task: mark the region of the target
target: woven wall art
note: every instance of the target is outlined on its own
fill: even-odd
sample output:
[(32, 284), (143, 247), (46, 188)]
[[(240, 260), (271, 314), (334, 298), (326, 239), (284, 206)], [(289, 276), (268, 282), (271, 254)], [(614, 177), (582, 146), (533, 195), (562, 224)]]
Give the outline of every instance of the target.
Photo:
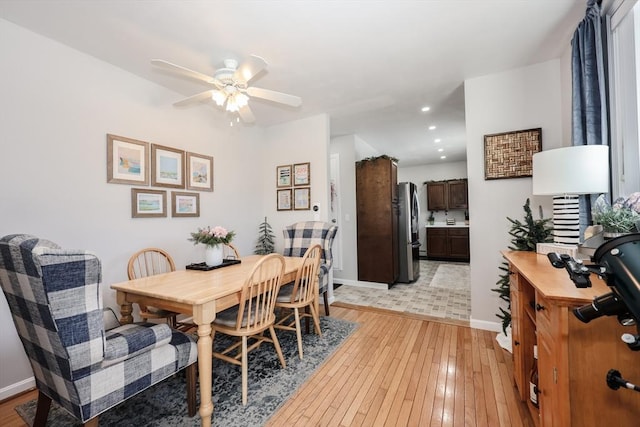
[(532, 155), (542, 150), (542, 139), (541, 128), (532, 129), (493, 134), (484, 136), (485, 176), (485, 180), (511, 178), (524, 177), (528, 177), (532, 176)]

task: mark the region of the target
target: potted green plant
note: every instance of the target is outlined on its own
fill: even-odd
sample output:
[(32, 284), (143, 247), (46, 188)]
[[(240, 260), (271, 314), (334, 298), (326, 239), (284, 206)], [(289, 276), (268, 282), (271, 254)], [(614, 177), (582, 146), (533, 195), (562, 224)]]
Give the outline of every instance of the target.
[(601, 225), (603, 229), (603, 237), (607, 238), (613, 238), (622, 235), (638, 231), (636, 225), (640, 219), (640, 214), (635, 210), (628, 206), (627, 202), (621, 199), (612, 206), (608, 204), (603, 195), (600, 195), (596, 201), (592, 210), (592, 218), (595, 224)]
[(272, 229), (270, 225), (267, 221), (267, 217), (265, 217), (263, 222), (259, 226), (259, 232), (254, 253), (261, 255), (266, 255), (274, 252), (274, 248), (275, 236)]
[[(534, 220), (530, 206), (530, 200), (527, 198), (523, 208), (525, 212), (524, 222), (506, 217), (511, 224), (511, 228), (508, 233), (512, 238), (509, 250), (526, 251), (536, 251), (537, 243), (544, 243), (553, 241), (552, 232), (551, 219), (543, 218), (542, 209), (540, 208), (540, 219)], [(511, 275), (506, 261), (503, 261), (499, 268), (500, 272), (499, 279), (496, 283), (498, 287), (490, 290), (499, 294), (499, 298), (508, 304), (507, 309), (499, 307), (500, 313), (495, 314), (502, 322), (503, 333), (506, 334), (507, 328), (511, 323), (510, 298), (510, 281)]]

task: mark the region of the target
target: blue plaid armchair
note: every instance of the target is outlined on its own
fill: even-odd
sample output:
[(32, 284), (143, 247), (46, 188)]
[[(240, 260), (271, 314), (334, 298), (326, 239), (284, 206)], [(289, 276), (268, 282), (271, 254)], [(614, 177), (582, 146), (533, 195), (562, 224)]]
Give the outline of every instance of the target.
[(52, 399), (86, 425), (97, 425), (98, 415), (141, 391), (187, 367), (187, 381), (189, 416), (195, 415), (195, 362), (197, 358), (197, 348), (195, 342), (185, 334), (171, 329), (167, 324), (128, 324), (105, 331), (100, 287), (101, 281), (101, 261), (89, 251), (65, 250), (52, 242), (28, 235), (9, 235), (0, 239), (0, 284), (6, 297), (16, 328), (32, 367), (38, 391), (38, 403), (34, 425), (45, 425)]
[(315, 244), (319, 244), (322, 248), (320, 265), (319, 270), (319, 293), (323, 295), (324, 300), (325, 314), (329, 316), (329, 306), (327, 293), (329, 282), (329, 272), (333, 263), (332, 250), (332, 246), (338, 227), (328, 223), (317, 221), (305, 221), (303, 222), (298, 222), (286, 227), (283, 231), (285, 241), (284, 256), (291, 256), (302, 257), (308, 248)]

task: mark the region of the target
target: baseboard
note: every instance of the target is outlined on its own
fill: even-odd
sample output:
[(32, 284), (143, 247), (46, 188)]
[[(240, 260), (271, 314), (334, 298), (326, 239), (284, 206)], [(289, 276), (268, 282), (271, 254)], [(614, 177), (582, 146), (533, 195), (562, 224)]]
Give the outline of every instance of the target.
[(502, 332), (502, 326), (501, 322), (492, 322), (479, 320), (475, 320), (472, 318), (470, 318), (470, 325), (472, 328), (490, 331), (497, 332)]
[(2, 401), (16, 395), (26, 391), (32, 389), (36, 386), (34, 377), (30, 377), (28, 378), (0, 389), (0, 401)]
[(335, 280), (338, 281), (343, 285), (365, 288), (370, 288), (384, 290), (389, 290), (389, 285), (385, 283), (372, 282), (344, 279), (340, 278)]

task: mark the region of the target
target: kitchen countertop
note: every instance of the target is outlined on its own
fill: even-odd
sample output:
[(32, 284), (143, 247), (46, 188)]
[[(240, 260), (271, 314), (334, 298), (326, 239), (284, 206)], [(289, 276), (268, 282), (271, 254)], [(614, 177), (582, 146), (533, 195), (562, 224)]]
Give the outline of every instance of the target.
[(469, 228), (469, 223), (465, 224), (465, 222), (463, 221), (458, 221), (453, 225), (449, 225), (448, 226), (446, 222), (436, 222), (432, 225), (428, 224), (426, 224), (425, 228)]

